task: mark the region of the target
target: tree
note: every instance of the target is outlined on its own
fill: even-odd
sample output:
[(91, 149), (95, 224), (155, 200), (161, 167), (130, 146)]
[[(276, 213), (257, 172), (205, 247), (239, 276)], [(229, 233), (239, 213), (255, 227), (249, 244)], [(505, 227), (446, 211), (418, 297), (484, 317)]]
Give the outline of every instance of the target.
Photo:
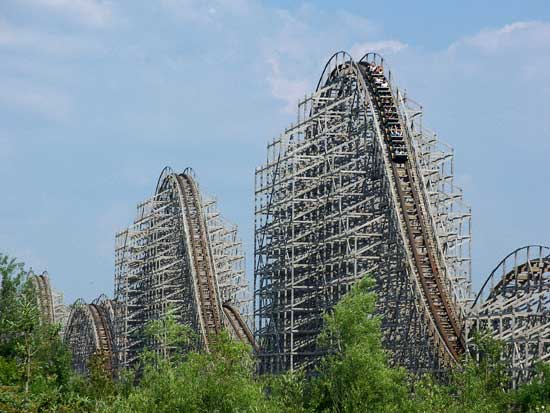
[(376, 296), (371, 290), (375, 282), (366, 276), (351, 289), (325, 318), (325, 328), (320, 338), (321, 342), (335, 348), (337, 352), (328, 356), (322, 361), (319, 371), (319, 377), (313, 381), (312, 398), (311, 404), (317, 411), (336, 412), (402, 412), (410, 409), (408, 404), (409, 394), (406, 380), (407, 376), (403, 369), (389, 367), (386, 351), (382, 348), (380, 324), (379, 318), (374, 315)]
[(301, 413), (314, 412), (313, 408), (309, 404), (311, 387), (302, 371), (295, 371), (277, 375), (266, 375), (259, 378), (266, 390), (267, 397), (276, 407), (280, 411), (287, 413)]
[(27, 277), (22, 264), (0, 253), (0, 273), (2, 277), (2, 283), (0, 287), (0, 385), (2, 389), (0, 401), (0, 411), (58, 411), (63, 398), (63, 392), (71, 377), (70, 362), (70, 353), (61, 340), (59, 333), (60, 326), (41, 322), (36, 296), (36, 292)]
[(12, 332), (11, 325), (17, 315), (16, 312), (17, 301), (20, 294), (25, 274), (23, 264), (7, 256), (0, 253), (0, 273), (1, 277), (0, 296), (0, 358), (9, 359), (15, 357), (16, 349), (16, 344), (20, 337)]
[(431, 376), (425, 376), (416, 382), (412, 394), (415, 411), (428, 412), (455, 413), (485, 413), (506, 412), (510, 411), (510, 394), (509, 390), (510, 380), (505, 364), (501, 359), (503, 342), (493, 339), (489, 333), (479, 333), (473, 339), (473, 355), (467, 355), (461, 365), (455, 367), (450, 371), (445, 384), (438, 382)]
[(550, 364), (546, 363), (539, 363), (536, 367), (536, 374), (532, 381), (519, 387), (517, 391), (512, 395), (513, 403), (517, 411), (522, 412), (533, 412), (550, 411)]
[(114, 394), (115, 390), (115, 385), (113, 381), (111, 373), (107, 368), (108, 355), (101, 351), (96, 351), (89, 359), (87, 363), (89, 373), (87, 379), (88, 389), (87, 394), (93, 399), (97, 399), (108, 398)]
[(112, 412), (175, 412), (179, 411), (192, 412), (260, 412), (280, 411), (276, 402), (266, 397), (265, 388), (254, 376), (255, 363), (249, 346), (233, 340), (226, 331), (218, 335), (209, 345), (210, 352), (198, 351), (180, 351), (194, 341), (187, 328), (178, 323), (169, 315), (165, 320), (152, 323), (146, 330), (150, 338), (155, 340), (164, 349), (171, 349), (165, 353), (147, 351), (142, 356), (138, 385), (127, 388), (110, 406)]
[(34, 356), (38, 350), (35, 337), (40, 325), (40, 315), (35, 303), (34, 297), (25, 290), (26, 294), (22, 294), (16, 302), (15, 309), (14, 319), (8, 321), (8, 326), (12, 329), (13, 333), (19, 334), (22, 338), (21, 342), (17, 343), (15, 350), (22, 358), (25, 393), (28, 393), (31, 376), (32, 367), (34, 360)]
[(508, 411), (510, 378), (505, 364), (501, 357), (503, 349), (503, 343), (494, 339), (488, 332), (481, 332), (474, 337), (473, 344), (475, 348), (473, 356), (467, 356), (462, 366), (455, 369), (452, 373), (450, 390), (456, 396), (459, 407), (470, 412), (483, 412)]

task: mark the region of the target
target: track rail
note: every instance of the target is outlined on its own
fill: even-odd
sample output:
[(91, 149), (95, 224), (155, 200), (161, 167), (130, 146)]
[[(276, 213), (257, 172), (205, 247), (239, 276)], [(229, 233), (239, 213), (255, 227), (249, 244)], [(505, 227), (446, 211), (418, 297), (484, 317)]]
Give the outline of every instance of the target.
[(505, 287), (513, 281), (515, 282), (515, 290), (521, 289), (531, 281), (530, 276), (539, 276), (545, 273), (550, 273), (550, 257), (542, 259), (534, 259), (517, 266), (515, 269), (508, 272), (498, 284), (493, 287), (489, 299), (493, 298), (498, 294), (505, 289)]
[(405, 225), (407, 239), (405, 240), (412, 254), (416, 274), (422, 287), (422, 292), (438, 331), (452, 357), (451, 362), (456, 362), (459, 356), (465, 349), (462, 327), (445, 283), (444, 264), (438, 261), (437, 244), (429, 219), (426, 215), (429, 208), (422, 195), (422, 188), (414, 169), (414, 159), (405, 141), (406, 131), (403, 120), (400, 116), (392, 90), (381, 66), (374, 63), (360, 62), (358, 66), (368, 88), (368, 92), (372, 98), (373, 105), (391, 162), (391, 177), (397, 190), (397, 209)]
[(195, 277), (195, 291), (201, 328), (204, 332), (204, 343), (207, 350), (212, 338), (222, 330), (222, 315), (216, 278), (212, 255), (209, 245), (207, 230), (201, 203), (201, 199), (194, 179), (189, 175), (184, 173), (177, 177), (180, 190), (189, 243), (188, 247)]
[(112, 344), (113, 342), (110, 328), (104, 310), (95, 304), (89, 304), (88, 306), (93, 322), (97, 337), (96, 346), (99, 351), (105, 356), (105, 360), (107, 371), (112, 372), (113, 370), (112, 362), (113, 356), (113, 351)]
[(72, 361), (74, 369), (82, 374), (87, 374), (89, 370), (88, 364), (91, 356), (98, 354), (104, 357), (104, 366), (106, 371), (113, 375), (115, 368), (113, 325), (113, 309), (111, 300), (102, 295), (93, 302), (89, 304), (85, 303), (82, 299), (77, 300), (72, 306), (67, 325), (64, 334), (64, 341), (69, 347), (73, 355)]
[[(536, 371), (535, 366), (537, 362), (548, 362), (550, 358), (550, 248), (542, 245), (529, 245), (515, 250), (508, 255), (495, 267), (482, 286), (470, 311), (468, 322), (469, 343), (478, 332), (491, 332), (493, 337), (503, 342), (502, 357), (507, 361), (513, 387), (532, 378)], [(471, 346), (470, 350), (474, 357), (478, 355), (476, 346)]]
[(134, 222), (128, 229), (117, 234), (115, 270), (115, 298), (118, 302), (114, 318), (116, 328), (114, 348), (118, 355), (115, 360), (116, 366), (128, 367), (135, 364), (141, 352), (148, 347), (164, 355), (171, 350), (158, 341), (145, 340), (143, 332), (149, 322), (165, 318), (170, 313), (180, 324), (190, 326), (197, 334), (196, 347), (208, 352), (215, 337), (228, 323), (221, 304), (226, 301), (242, 305), (246, 304), (243, 281), (244, 272), (240, 241), (236, 236), (236, 228), (230, 228), (217, 211), (216, 202), (202, 196), (192, 170), (188, 168), (181, 173), (176, 173), (167, 166), (160, 174), (153, 197), (139, 204)]
[[(550, 272), (550, 247), (539, 245), (529, 245), (515, 250), (503, 259), (491, 273), (487, 278), (481, 287), (472, 305), (473, 309), (487, 301), (492, 299), (501, 294), (506, 294), (505, 289), (511, 285), (514, 285), (513, 292), (515, 293), (525, 288), (533, 292), (542, 290), (541, 286), (533, 286), (540, 276), (546, 273)], [(534, 253), (540, 257), (537, 258), (529, 258)], [(506, 271), (507, 266), (511, 265), (513, 269)], [(502, 274), (499, 279), (500, 272)]]
[(55, 319), (51, 286), (49, 280), (48, 276), (44, 275), (33, 275), (33, 283), (35, 287), (39, 306), (41, 313), (42, 318), (45, 322), (49, 323), (53, 323)]
[(229, 303), (223, 303), (223, 310), (230, 327), (234, 334), (239, 340), (252, 346), (253, 349), (257, 352), (260, 350), (254, 338), (252, 333), (242, 318), (238, 310), (234, 306)]

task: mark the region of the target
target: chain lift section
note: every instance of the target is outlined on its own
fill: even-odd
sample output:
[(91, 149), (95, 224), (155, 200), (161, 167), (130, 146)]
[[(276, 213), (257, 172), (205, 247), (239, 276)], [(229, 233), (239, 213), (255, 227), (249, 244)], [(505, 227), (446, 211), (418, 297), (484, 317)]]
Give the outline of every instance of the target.
[(357, 64), (345, 52), (334, 54), (326, 66), (315, 93), (299, 104), (298, 122), (269, 144), (267, 162), (256, 170), (255, 239), (255, 299), (256, 337), (260, 345), (260, 371), (273, 373), (311, 367), (325, 351), (317, 346), (316, 339), (322, 327), (322, 313), (329, 311), (354, 282), (368, 274), (375, 278), (385, 343), (395, 362), (414, 371), (439, 370), (455, 363), (465, 346), (463, 338), (464, 304), (468, 302), (470, 284), (469, 229), (470, 209), (462, 204), (462, 192), (453, 186), (452, 153), (434, 151), (443, 144), (422, 128), (420, 109), (391, 85), (391, 75), (384, 71), (383, 61), (378, 55), (368, 54)]

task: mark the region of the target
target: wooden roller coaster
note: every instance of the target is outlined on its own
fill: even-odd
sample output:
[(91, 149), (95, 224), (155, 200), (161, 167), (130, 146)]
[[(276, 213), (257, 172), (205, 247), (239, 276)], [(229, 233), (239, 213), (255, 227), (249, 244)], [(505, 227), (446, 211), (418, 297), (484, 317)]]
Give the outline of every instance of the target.
[(89, 304), (80, 299), (75, 302), (72, 306), (64, 336), (64, 340), (69, 347), (73, 355), (73, 366), (76, 371), (83, 374), (87, 373), (90, 357), (94, 355), (98, 355), (102, 357), (105, 370), (111, 374), (115, 374), (116, 362), (116, 356), (114, 346), (113, 328), (114, 314), (114, 307), (112, 301), (103, 295)]
[[(535, 367), (538, 362), (548, 362), (550, 358), (550, 248), (542, 245), (529, 245), (512, 251), (500, 262), (486, 279), (475, 299), (468, 318), (468, 334), (471, 339), (478, 333), (490, 332), (504, 344), (502, 357), (507, 361), (514, 386), (531, 379), (537, 372)], [(470, 350), (472, 354), (477, 355), (477, 349), (472, 345)]]
[(236, 237), (236, 229), (231, 228), (222, 221), (213, 201), (203, 198), (191, 170), (187, 168), (183, 173), (177, 174), (165, 167), (160, 177), (153, 197), (138, 206), (138, 213), (133, 225), (117, 235), (115, 278), (115, 298), (120, 304), (115, 333), (121, 366), (130, 366), (134, 364), (139, 353), (146, 345), (164, 353), (172, 350), (164, 347), (159, 343), (145, 343), (144, 329), (149, 322), (160, 319), (171, 313), (179, 323), (189, 326), (198, 333), (200, 347), (209, 352), (213, 339), (225, 326), (237, 339), (243, 339), (254, 348), (254, 343), (249, 329), (242, 317), (227, 312), (222, 303), (238, 304), (233, 310), (237, 312), (246, 307), (242, 304), (248, 301), (242, 297), (247, 288), (240, 242)]
[(36, 303), (40, 313), (41, 321), (48, 324), (58, 323), (61, 328), (61, 335), (65, 325), (68, 314), (68, 312), (63, 302), (63, 294), (53, 289), (50, 280), (49, 276), (46, 271), (39, 275), (34, 274), (33, 270), (29, 270), (28, 276), (34, 291), (36, 298)]
[(48, 276), (44, 273), (45, 274), (37, 275), (31, 274), (31, 281), (34, 287), (38, 304), (43, 321), (47, 323), (52, 323), (55, 321), (53, 300), (52, 296), (52, 292)]
[(392, 355), (392, 361), (417, 372), (440, 371), (456, 363), (466, 349), (464, 327), (464, 308), (470, 299), (470, 209), (462, 203), (462, 191), (453, 184), (452, 154), (447, 154), (433, 133), (422, 126), (422, 110), (391, 84), (391, 77), (379, 55), (370, 52), (357, 62), (346, 52), (338, 52), (327, 62), (314, 93), (299, 103), (297, 122), (268, 144), (267, 162), (256, 169), (255, 270), (256, 337), (260, 344), (261, 371), (274, 372), (296, 369), (310, 370), (328, 350), (317, 345), (317, 337), (323, 327), (323, 314), (331, 309), (357, 280), (368, 274), (376, 279), (377, 311), (381, 318), (385, 344)]
[(229, 303), (224, 303), (223, 308), (228, 324), (236, 338), (245, 343), (247, 343), (252, 346), (255, 351), (258, 352), (259, 348), (253, 337), (252, 333), (242, 318), (238, 310), (234, 306)]

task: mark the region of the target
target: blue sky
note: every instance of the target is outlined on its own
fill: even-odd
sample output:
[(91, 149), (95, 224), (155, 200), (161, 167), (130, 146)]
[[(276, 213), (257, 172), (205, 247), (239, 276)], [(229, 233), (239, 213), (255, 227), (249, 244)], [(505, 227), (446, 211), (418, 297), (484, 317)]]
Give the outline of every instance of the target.
[(0, 204), (0, 250), (19, 258), (36, 271), (48, 270), (56, 287), (64, 292), (69, 303), (79, 296), (89, 300), (103, 292), (112, 294), (114, 234), (132, 221), (136, 203), (151, 195), (159, 173), (166, 164), (177, 170), (193, 167), (205, 192), (216, 195), (225, 217), (239, 225), (252, 264), (253, 216), (253, 171), (265, 158), (265, 144), (293, 120), (297, 100), (314, 87), (326, 61), (335, 50), (348, 50), (358, 58), (363, 51), (376, 50), (386, 57), (401, 87), (424, 106), (426, 123), (455, 148), (457, 177), (473, 210), (474, 283), (478, 284), (507, 251), (528, 243), (550, 244), (549, 206), (550, 32), (550, 4), (545, 1), (488, 1), (422, 2), (322, 1), (303, 3), (294, 1), (212, 0), (104, 1), (94, 0), (0, 0), (0, 174), (2, 185)]

